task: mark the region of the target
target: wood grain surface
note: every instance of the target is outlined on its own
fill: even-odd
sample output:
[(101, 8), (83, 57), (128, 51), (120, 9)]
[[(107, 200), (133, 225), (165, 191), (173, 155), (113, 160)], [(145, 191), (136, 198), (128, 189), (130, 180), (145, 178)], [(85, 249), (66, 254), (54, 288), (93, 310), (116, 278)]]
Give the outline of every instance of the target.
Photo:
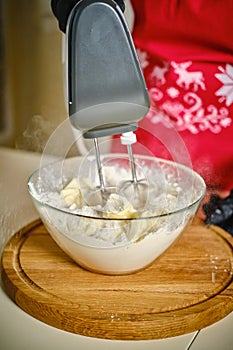
[(129, 340), (157, 339), (175, 336), (195, 331), (214, 323), (224, 317), (233, 310), (233, 238), (222, 230), (216, 227), (205, 225), (198, 220), (194, 220), (175, 243), (149, 267), (137, 273), (123, 276), (108, 276), (87, 271), (80, 267), (67, 256), (54, 242), (41, 222), (36, 221), (16, 233), (8, 243), (2, 255), (2, 279), (7, 293), (16, 304), (27, 313), (51, 326), (70, 332), (92, 337), (108, 339)]

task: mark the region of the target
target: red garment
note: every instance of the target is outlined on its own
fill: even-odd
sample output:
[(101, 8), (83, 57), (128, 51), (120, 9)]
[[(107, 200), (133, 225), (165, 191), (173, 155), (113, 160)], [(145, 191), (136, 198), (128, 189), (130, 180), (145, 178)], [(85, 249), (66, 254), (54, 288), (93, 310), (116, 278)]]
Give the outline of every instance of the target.
[[(233, 27), (232, 23), (233, 13), (233, 0), (227, 0), (223, 2), (219, 0), (131, 0), (135, 15), (134, 29), (132, 33), (151, 98), (151, 108), (149, 113), (140, 123), (140, 127), (137, 133), (138, 141), (157, 156), (165, 158), (172, 158), (182, 162), (181, 149), (183, 139), (190, 156), (193, 168), (202, 175), (209, 186), (224, 190), (233, 189)], [(161, 124), (167, 132), (167, 140), (170, 136), (171, 127), (179, 133), (180, 145), (175, 143), (168, 145), (171, 140), (164, 143), (164, 135), (162, 142), (158, 140)], [(139, 143), (135, 151), (141, 152)]]

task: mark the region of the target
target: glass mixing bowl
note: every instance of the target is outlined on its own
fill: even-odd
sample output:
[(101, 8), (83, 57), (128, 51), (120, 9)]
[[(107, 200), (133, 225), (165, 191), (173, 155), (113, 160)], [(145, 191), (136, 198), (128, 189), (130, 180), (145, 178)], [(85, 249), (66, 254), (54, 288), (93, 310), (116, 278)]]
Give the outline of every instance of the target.
[[(153, 157), (134, 155), (139, 179), (141, 176), (149, 182), (144, 209), (129, 216), (127, 211), (121, 211), (121, 215), (105, 213), (103, 208), (94, 208), (86, 206), (74, 209), (67, 205), (61, 195), (61, 190), (74, 178), (81, 182), (85, 179), (98, 186), (98, 179), (95, 161), (92, 157), (88, 158), (75, 157), (56, 161), (41, 167), (32, 174), (28, 181), (28, 187), (30, 195), (43, 223), (52, 237), (60, 247), (66, 253), (81, 266), (91, 271), (107, 274), (127, 274), (135, 272), (148, 266), (170, 246), (178, 237), (196, 213), (205, 194), (206, 188), (204, 181), (198, 174), (191, 169), (175, 162), (164, 160)], [(103, 168), (107, 177), (106, 183), (115, 186), (124, 178), (130, 180), (129, 165), (125, 159), (125, 154), (110, 154), (102, 156)], [(84, 198), (88, 188), (80, 187)]]

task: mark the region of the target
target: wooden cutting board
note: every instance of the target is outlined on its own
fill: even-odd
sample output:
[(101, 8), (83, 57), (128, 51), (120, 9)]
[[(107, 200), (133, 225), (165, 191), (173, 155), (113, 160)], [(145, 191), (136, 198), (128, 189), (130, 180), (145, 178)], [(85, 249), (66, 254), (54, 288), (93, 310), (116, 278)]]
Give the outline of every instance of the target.
[(71, 260), (54, 242), (41, 222), (37, 221), (24, 228), (14, 235), (5, 248), (2, 258), (2, 279), (7, 293), (17, 305), (29, 314), (51, 326), (70, 332), (92, 337), (109, 339), (128, 340), (156, 339), (169, 337), (191, 332), (205, 327), (221, 319), (233, 310), (233, 237), (218, 228), (206, 226), (196, 219), (183, 233), (173, 246), (169, 249), (149, 267), (144, 270), (134, 274), (122, 276), (110, 276), (98, 274), (84, 270)]

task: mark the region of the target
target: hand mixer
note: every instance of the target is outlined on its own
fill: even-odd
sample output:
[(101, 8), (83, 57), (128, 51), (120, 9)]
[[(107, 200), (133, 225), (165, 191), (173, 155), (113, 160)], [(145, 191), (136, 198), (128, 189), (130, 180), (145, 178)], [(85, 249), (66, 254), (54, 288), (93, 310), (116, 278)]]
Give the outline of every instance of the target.
[(101, 158), (98, 143), (99, 137), (121, 134), (121, 143), (127, 145), (131, 169), (132, 179), (123, 183), (119, 191), (122, 195), (136, 198), (134, 206), (139, 206), (145, 196), (145, 179), (138, 180), (136, 172), (135, 163), (131, 145), (136, 142), (136, 136), (133, 132), (137, 129), (137, 122), (145, 116), (149, 108), (149, 96), (131, 35), (125, 19), (119, 6), (112, 0), (81, 0), (73, 9), (69, 17), (67, 29), (68, 77), (69, 116), (72, 126), (82, 131), (84, 139), (93, 139), (100, 186), (96, 189), (95, 194), (99, 193), (98, 200), (104, 202), (108, 197), (109, 193), (113, 192), (117, 189), (105, 187)]

